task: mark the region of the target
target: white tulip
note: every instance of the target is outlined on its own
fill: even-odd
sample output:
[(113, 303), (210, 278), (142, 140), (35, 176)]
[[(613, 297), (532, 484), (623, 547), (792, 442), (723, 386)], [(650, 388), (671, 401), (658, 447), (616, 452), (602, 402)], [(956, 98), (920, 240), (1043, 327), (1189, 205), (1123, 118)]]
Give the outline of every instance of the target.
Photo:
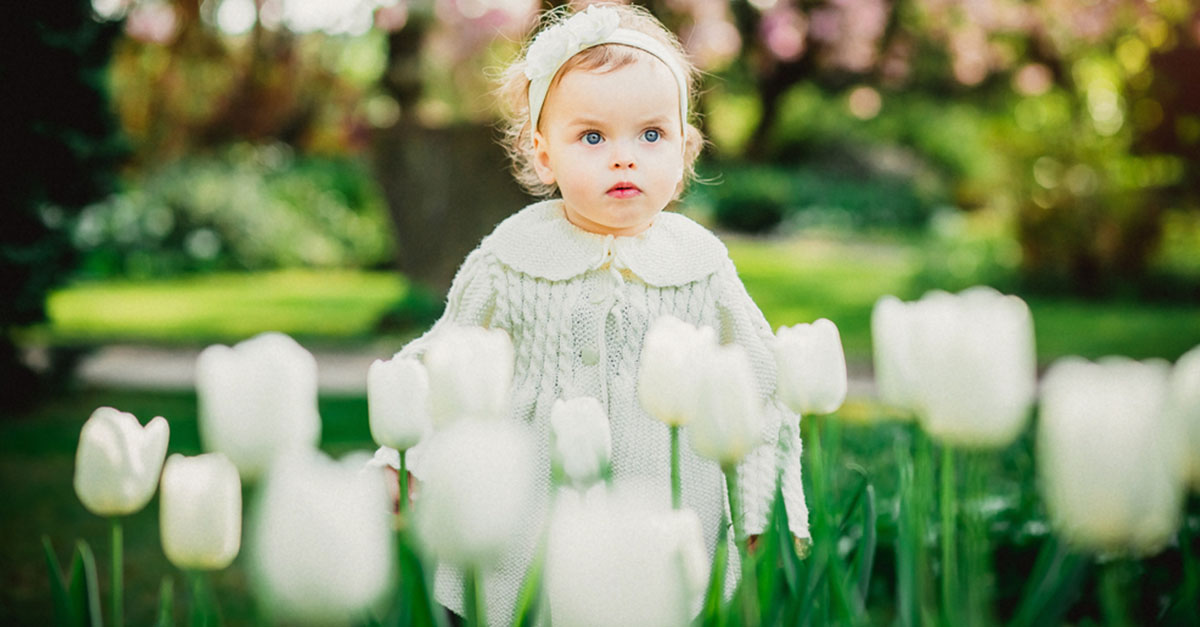
[(529, 511), (534, 497), (536, 451), (528, 429), (517, 423), (505, 420), (459, 420), (434, 434), (422, 447), (422, 478), (421, 495), (415, 504), (415, 522), (419, 540), (440, 560), (461, 568), (484, 569), (495, 564), (518, 539), (519, 534), (534, 527)]
[(337, 623), (357, 620), (390, 590), (394, 562), (391, 502), (381, 473), (362, 472), (366, 457), (350, 456), (337, 463), (318, 451), (294, 451), (278, 458), (266, 475), (252, 529), (251, 565), (255, 588), (279, 621), (305, 623)]
[(561, 492), (550, 525), (546, 559), (545, 584), (551, 623), (566, 625), (622, 626), (629, 625), (687, 625), (700, 607), (708, 577), (708, 556), (702, 540), (700, 522), (693, 510), (668, 510), (647, 499), (597, 489), (584, 496)]
[(219, 345), (208, 346), (198, 357), (196, 378), (199, 409), (199, 430), (205, 450), (223, 453), (234, 463), (243, 479), (250, 480), (261, 474), (279, 454), (298, 448), (314, 448), (319, 440), (321, 427), (317, 404), (317, 366), (313, 355), (289, 337), (279, 333), (265, 333), (230, 347)]
[(697, 414), (689, 425), (689, 437), (693, 448), (699, 455), (717, 462), (723, 467), (730, 467), (738, 463), (761, 442), (763, 425), (762, 408), (750, 364), (742, 347), (730, 344), (711, 348), (692, 365), (701, 380), (695, 391)]
[(367, 392), (370, 430), (375, 443), (400, 450), (406, 450), (413, 447), (432, 430), (428, 376), (425, 368), (418, 360), (397, 358), (389, 361), (375, 360), (368, 369)]
[(917, 375), (915, 409), (924, 430), (936, 439), (952, 445), (998, 447), (1010, 444), (1025, 427), (1036, 393), (1036, 363), (1032, 317), (1024, 301), (986, 287), (974, 287), (956, 295), (933, 291), (913, 305), (910, 315), (913, 366)]
[(428, 372), (433, 423), (437, 428), (463, 418), (503, 418), (508, 414), (514, 363), (513, 346), (508, 335), (503, 330), (472, 327), (455, 327), (440, 333), (432, 342), (423, 360)]
[(911, 412), (914, 410), (918, 378), (913, 361), (913, 343), (910, 325), (912, 306), (893, 296), (884, 296), (877, 301), (872, 311), (871, 326), (876, 385), (880, 400), (894, 407)]
[(820, 319), (811, 324), (802, 324), (779, 328), (774, 346), (778, 367), (778, 387), (780, 400), (794, 411), (802, 415), (813, 414), (828, 414), (837, 410), (845, 400), (847, 389), (847, 371), (843, 348), (837, 326), (829, 319)]
[(611, 461), (611, 436), (607, 415), (598, 400), (592, 397), (581, 397), (573, 399), (556, 401), (552, 409), (550, 418), (553, 444), (552, 449), (553, 459), (570, 481), (577, 486), (585, 487), (599, 480)]
[(1140, 362), (1114, 357), (1094, 364), (1075, 357), (1056, 361), (1047, 372), (1042, 385), (1037, 454), (1040, 484), (1051, 521), (1067, 541), (1081, 548), (1098, 551), (1145, 553), (1159, 549), (1171, 536), (1179, 524), (1183, 487), (1175, 441), (1185, 436), (1164, 415), (1169, 367), (1166, 362), (1155, 360)]
[(1200, 345), (1189, 351), (1176, 362), (1171, 374), (1171, 409), (1174, 419), (1180, 422), (1187, 435), (1180, 441), (1183, 447), (1183, 470), (1195, 491), (1200, 491)]
[(215, 570), (227, 567), (239, 553), (241, 539), (242, 513), (241, 484), (236, 467), (221, 453), (210, 453), (192, 457), (175, 454), (168, 459), (163, 469), (160, 503), (160, 533), (164, 554), (176, 567), (193, 570)]
[(649, 415), (671, 426), (679, 426), (688, 422), (695, 413), (695, 390), (698, 385), (695, 364), (700, 354), (717, 344), (716, 332), (710, 327), (696, 327), (671, 316), (663, 316), (654, 322), (645, 336), (638, 372), (638, 391), (640, 402)]
[(163, 417), (156, 417), (143, 428), (133, 415), (110, 407), (100, 407), (93, 412), (81, 429), (76, 456), (74, 487), (79, 499), (88, 510), (100, 516), (120, 516), (134, 513), (142, 509), (153, 495), (158, 483), (169, 440), (169, 425)]

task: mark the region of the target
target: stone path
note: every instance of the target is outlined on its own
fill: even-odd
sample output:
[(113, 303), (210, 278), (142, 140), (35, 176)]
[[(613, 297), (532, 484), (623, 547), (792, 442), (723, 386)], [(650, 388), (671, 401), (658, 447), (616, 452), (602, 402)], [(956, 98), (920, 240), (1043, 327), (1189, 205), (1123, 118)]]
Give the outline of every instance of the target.
[[(92, 386), (130, 389), (175, 390), (194, 388), (195, 362), (200, 350), (133, 345), (108, 345), (90, 354), (81, 361), (75, 374), (86, 384)], [(312, 350), (318, 365), (318, 385), (322, 392), (336, 394), (365, 394), (368, 368), (375, 359), (391, 357), (390, 351), (344, 350)], [(848, 395), (857, 398), (875, 396), (874, 384), (868, 368), (851, 364)]]

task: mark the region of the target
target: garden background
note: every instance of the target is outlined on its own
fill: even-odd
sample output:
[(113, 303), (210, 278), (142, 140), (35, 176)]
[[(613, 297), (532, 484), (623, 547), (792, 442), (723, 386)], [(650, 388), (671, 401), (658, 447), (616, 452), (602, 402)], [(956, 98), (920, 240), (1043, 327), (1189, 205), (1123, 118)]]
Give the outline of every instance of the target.
[[(495, 70), (515, 54), (540, 5), (520, 0), (96, 0), (18, 4), (0, 70), (11, 90), (10, 163), (0, 241), (0, 377), (0, 488), (6, 497), (0, 507), (0, 623), (44, 625), (52, 612), (41, 534), (64, 552), (78, 536), (102, 546), (106, 522), (84, 511), (70, 485), (81, 423), (101, 404), (172, 421), (172, 452), (200, 452), (187, 360), (207, 343), (234, 343), (265, 330), (285, 331), (317, 354), (324, 371), (344, 373), (322, 393), (323, 448), (332, 453), (373, 448), (366, 423), (365, 376), (371, 359), (387, 357), (433, 321), (457, 263), (493, 225), (528, 202), (507, 173), (489, 93)], [(886, 503), (896, 495), (894, 445), (912, 434), (872, 398), (870, 320), (875, 299), (986, 284), (1024, 297), (1034, 315), (1039, 365), (1065, 355), (1175, 359), (1200, 342), (1200, 11), (1187, 0), (662, 0), (646, 4), (677, 33), (705, 74), (698, 112), (710, 145), (678, 210), (719, 231), (749, 290), (774, 327), (829, 317), (841, 331), (853, 382), (850, 400), (837, 416), (845, 484), (864, 472), (881, 493), (881, 562), (868, 599), (873, 620), (891, 622)], [(1025, 436), (995, 460), (995, 597), (1015, 597), (1046, 533), (1030, 462), (1031, 438)], [(153, 504), (127, 524), (128, 617), (133, 624), (150, 622), (168, 565), (160, 553)], [(1166, 557), (1140, 563), (1142, 587), (1130, 594), (1138, 617), (1154, 617), (1157, 598), (1181, 567)], [(237, 624), (245, 581), (238, 562), (215, 580), (227, 594), (226, 618)], [(1084, 575), (1072, 621), (1100, 620)], [(1003, 620), (1014, 610), (997, 601), (994, 613)], [(1200, 525), (1194, 495), (1189, 526)]]

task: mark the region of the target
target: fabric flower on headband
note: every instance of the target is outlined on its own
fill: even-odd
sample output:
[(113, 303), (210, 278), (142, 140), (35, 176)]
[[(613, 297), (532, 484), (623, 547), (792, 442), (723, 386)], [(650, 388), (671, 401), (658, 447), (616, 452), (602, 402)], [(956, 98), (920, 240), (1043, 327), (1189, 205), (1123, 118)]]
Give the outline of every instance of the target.
[(593, 5), (565, 21), (538, 34), (529, 48), (526, 57), (525, 75), (532, 81), (540, 79), (549, 80), (566, 60), (583, 50), (605, 41), (619, 26), (620, 15), (611, 8)]

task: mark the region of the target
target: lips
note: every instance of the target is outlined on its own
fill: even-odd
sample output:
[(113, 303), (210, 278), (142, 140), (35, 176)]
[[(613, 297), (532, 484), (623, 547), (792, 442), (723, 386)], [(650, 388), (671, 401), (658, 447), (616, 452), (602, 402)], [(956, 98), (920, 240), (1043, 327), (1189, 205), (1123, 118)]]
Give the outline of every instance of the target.
[(618, 198), (629, 198), (642, 194), (641, 190), (637, 186), (630, 182), (619, 182), (608, 189), (606, 193), (611, 197)]

